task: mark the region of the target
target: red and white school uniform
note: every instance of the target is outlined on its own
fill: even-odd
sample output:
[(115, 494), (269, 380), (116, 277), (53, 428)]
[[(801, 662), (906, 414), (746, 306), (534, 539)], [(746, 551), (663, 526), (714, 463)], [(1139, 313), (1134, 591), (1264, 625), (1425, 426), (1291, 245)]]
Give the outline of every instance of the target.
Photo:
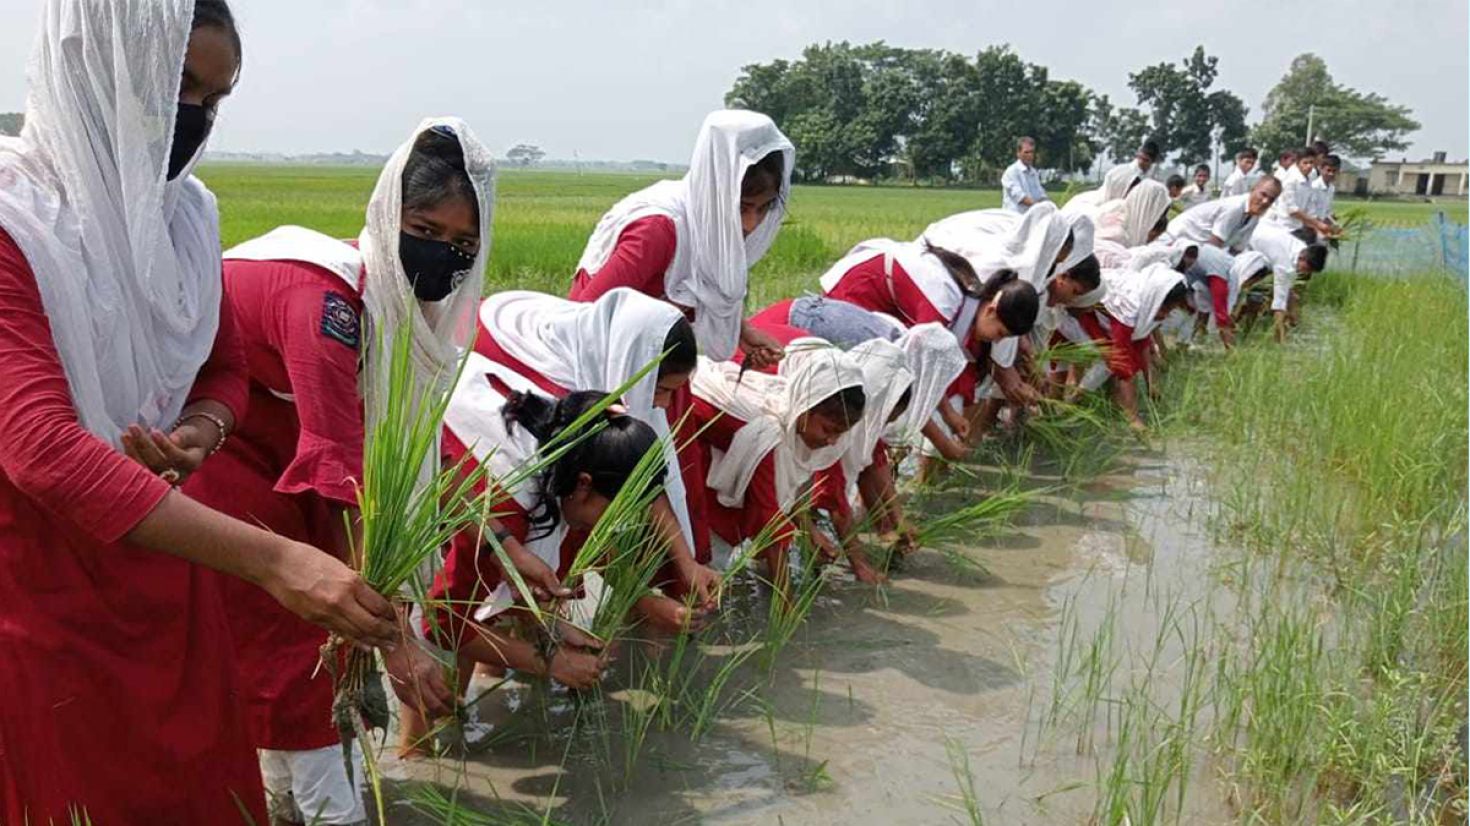
[(1152, 332), (1160, 325), (1157, 315), (1170, 291), (1177, 285), (1184, 283), (1184, 276), (1165, 263), (1151, 264), (1141, 271), (1123, 271), (1104, 273), (1107, 291), (1099, 309), (1080, 317), (1081, 325), (1104, 352), (1104, 361), (1093, 366), (1083, 378), (1082, 387), (1090, 390), (1099, 388), (1110, 375), (1120, 380), (1130, 380), (1147, 369)]
[(800, 338), (792, 342), (776, 376), (757, 371), (743, 372), (739, 364), (702, 359), (693, 381), (695, 399), (694, 414), (702, 429), (698, 440), (709, 468), (706, 480), (707, 518), (714, 533), (733, 546), (757, 536), (768, 524), (778, 527), (778, 541), (789, 541), (789, 526), (782, 521), (792, 510), (817, 473), (837, 463), (852, 440), (848, 434), (829, 447), (812, 450), (801, 439), (796, 426), (802, 414), (843, 389), (862, 386), (862, 372), (852, 358), (819, 338)]
[[(9, 234), (0, 229), (0, 525), (0, 647), (6, 654), (0, 673), (0, 822), (69, 822), (72, 807), (85, 810), (95, 823), (154, 823), (164, 813), (182, 823), (236, 822), (242, 804), (258, 822), (266, 818), (259, 770), (240, 706), (236, 674), (229, 664), (229, 633), (220, 575), (171, 555), (130, 545), (123, 538), (170, 493), (168, 484), (81, 426), (31, 265)], [(228, 306), (221, 308), (214, 350), (200, 369), (189, 398), (221, 401), (240, 419), (246, 408), (245, 367)]]
[[(250, 370), (250, 412), (222, 450), (189, 479), (184, 491), (206, 505), (273, 532), (342, 556), (340, 511), (357, 507), (357, 484), (361, 480), (364, 425), (358, 371), (362, 339), (362, 300), (356, 285), (320, 265), (290, 260), (225, 260), (225, 295), (235, 313)], [(262, 590), (242, 581), (226, 582), (236, 660), (243, 676), (254, 745), (264, 749), (307, 752), (341, 742), (332, 721), (332, 679), (317, 663), (328, 632), (288, 611)]]

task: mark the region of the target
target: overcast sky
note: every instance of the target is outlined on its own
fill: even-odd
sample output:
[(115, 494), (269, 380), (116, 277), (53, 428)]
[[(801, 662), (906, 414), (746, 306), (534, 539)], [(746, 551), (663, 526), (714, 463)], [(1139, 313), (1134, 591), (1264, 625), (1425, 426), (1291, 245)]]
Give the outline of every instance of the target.
[[(1197, 0), (1193, 2), (981, 2), (957, 0), (652, 0), (640, 4), (585, 0), (525, 0), (516, 4), (488, 0), (232, 0), (245, 37), (242, 85), (226, 106), (211, 147), (231, 151), (390, 151), (424, 115), (453, 114), (466, 118), (497, 155), (519, 141), (539, 144), (554, 158), (685, 161), (701, 116), (719, 105), (743, 64), (796, 57), (811, 42), (843, 40), (948, 49), (970, 55), (990, 44), (1009, 43), (1028, 61), (1048, 66), (1055, 78), (1073, 79), (1132, 106), (1126, 73), (1162, 60), (1178, 61), (1200, 43), (1221, 60), (1218, 85), (1243, 97), (1255, 122), (1261, 101), (1295, 55), (1308, 50), (1323, 56), (1337, 81), (1411, 107), (1424, 128), (1412, 136), (1411, 158), (1439, 150), (1466, 157), (1470, 41), (1465, 0), (1333, 0), (1301, 6), (1265, 0)], [(24, 102), (23, 55), (28, 54), (42, 0), (0, 0), (0, 111), (21, 110)]]

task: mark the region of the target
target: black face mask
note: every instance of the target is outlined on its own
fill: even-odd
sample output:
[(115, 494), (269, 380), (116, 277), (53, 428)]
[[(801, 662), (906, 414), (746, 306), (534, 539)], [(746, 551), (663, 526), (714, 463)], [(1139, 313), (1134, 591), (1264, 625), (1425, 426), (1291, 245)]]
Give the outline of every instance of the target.
[(178, 107), (174, 134), (171, 147), (167, 175), (167, 180), (171, 181), (178, 177), (193, 158), (207, 138), (212, 127), (213, 113), (211, 109), (202, 105), (181, 103)]
[(422, 301), (437, 302), (446, 298), (461, 284), (473, 266), (475, 257), (446, 242), (426, 239), (400, 231), (399, 256), (405, 272), (417, 298)]

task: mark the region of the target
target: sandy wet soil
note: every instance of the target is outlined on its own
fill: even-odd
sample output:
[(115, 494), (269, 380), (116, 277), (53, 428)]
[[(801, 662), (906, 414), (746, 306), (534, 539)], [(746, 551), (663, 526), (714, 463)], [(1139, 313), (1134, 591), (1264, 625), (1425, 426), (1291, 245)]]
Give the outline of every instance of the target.
[[(478, 704), (478, 715), (495, 729), (477, 752), (433, 761), (388, 761), (390, 823), (433, 823), (401, 804), (417, 781), (458, 789), (461, 805), (490, 815), (484, 822), (540, 822), (507, 819), (521, 803), (566, 823), (875, 824), (970, 823), (957, 774), (972, 776), (975, 799), (988, 824), (1088, 823), (1116, 756), (1114, 746), (1129, 688), (1165, 708), (1179, 699), (1185, 649), (1201, 644), (1187, 629), (1227, 609), (1212, 568), (1198, 474), (1185, 463), (1143, 453), (1128, 457), (1125, 469), (1079, 490), (1049, 496), (1026, 511), (1013, 530), (968, 549), (985, 570), (963, 571), (934, 551), (919, 552), (881, 593), (849, 581), (829, 583), (806, 623), (767, 671), (754, 656), (730, 679), (726, 708), (699, 742), (653, 724), (629, 771), (621, 708), (645, 699), (624, 672), (609, 679), (610, 702), (588, 704), (518, 686), (493, 692)], [(718, 663), (758, 631), (766, 605), (756, 588), (736, 594), (738, 621), (720, 629), (699, 681), (708, 684)], [(1182, 822), (1207, 823), (1231, 820), (1196, 752), (1194, 778), (1187, 787)], [(1088, 692), (1086, 674), (1104, 675), (1103, 688)]]

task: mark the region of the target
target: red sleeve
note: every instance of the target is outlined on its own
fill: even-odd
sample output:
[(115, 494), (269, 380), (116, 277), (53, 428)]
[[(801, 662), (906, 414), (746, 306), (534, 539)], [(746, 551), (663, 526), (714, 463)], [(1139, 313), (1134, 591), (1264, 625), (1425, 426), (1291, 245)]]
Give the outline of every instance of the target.
[(741, 510), (742, 530), (744, 538), (758, 537), (767, 525), (776, 525), (774, 541), (777, 546), (789, 545), (794, 537), (796, 529), (789, 516), (780, 509), (776, 496), (775, 471), (774, 458), (768, 454), (758, 465), (747, 488), (744, 505)]
[(1212, 300), (1212, 307), (1217, 327), (1221, 329), (1229, 329), (1232, 325), (1230, 310), (1228, 302), (1229, 296), (1229, 289), (1228, 282), (1223, 278), (1216, 276), (1209, 276), (1206, 281)]
[(56, 516), (70, 521), (103, 543), (113, 543), (128, 533), (169, 493), (170, 485), (81, 427), (72, 404), (66, 379), (30, 265), (9, 235), (0, 228), (0, 471), (23, 493)]
[(607, 262), (595, 273), (579, 272), (569, 296), (574, 301), (593, 302), (606, 292), (619, 287), (627, 287), (662, 300), (665, 296), (664, 276), (675, 255), (677, 243), (676, 229), (672, 220), (665, 215), (652, 215), (632, 221), (623, 229)]
[(317, 280), (299, 279), (269, 298), (266, 327), (272, 348), (279, 353), (290, 381), (300, 425), (295, 455), (274, 486), (279, 493), (294, 494), (311, 490), (328, 499), (351, 508), (357, 504), (355, 482), (361, 479), (364, 436), (363, 412), (358, 390), (358, 359), (361, 342), (356, 299)]
[(980, 362), (968, 363), (946, 390), (945, 400), (957, 396), (968, 402), (973, 401), (981, 378), (981, 371), (987, 368)]
[(762, 329), (770, 325), (790, 326), (790, 312), (795, 299), (784, 299), (761, 310), (751, 316), (748, 320), (751, 325)]
[(1133, 327), (1114, 320), (1111, 325), (1109, 340), (1105, 356), (1109, 369), (1117, 379), (1127, 380), (1132, 378), (1145, 368), (1146, 362), (1142, 356), (1144, 351), (1137, 347), (1132, 339)]
[(851, 516), (851, 505), (847, 495), (848, 482), (842, 463), (838, 462), (831, 467), (818, 472), (814, 477), (813, 507), (833, 514)]
[(246, 416), (249, 394), (249, 371), (243, 342), (240, 337), (231, 302), (225, 297), (221, 302), (218, 328), (211, 353), (197, 376), (188, 403), (204, 400), (211, 400), (222, 404), (231, 411), (237, 426)]

